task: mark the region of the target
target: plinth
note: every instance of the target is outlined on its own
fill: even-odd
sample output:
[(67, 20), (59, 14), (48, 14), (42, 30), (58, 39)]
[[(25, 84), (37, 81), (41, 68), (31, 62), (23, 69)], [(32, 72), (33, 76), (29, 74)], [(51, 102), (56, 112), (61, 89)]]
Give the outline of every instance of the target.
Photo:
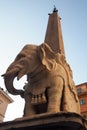
[(19, 118), (12, 121), (11, 121), (0, 123), (0, 130), (87, 130), (87, 120), (86, 120), (79, 115), (75, 113), (68, 113), (60, 112), (62, 113), (50, 114), (52, 113), (46, 114), (42, 114), (34, 116), (30, 117), (32, 118), (27, 117)]

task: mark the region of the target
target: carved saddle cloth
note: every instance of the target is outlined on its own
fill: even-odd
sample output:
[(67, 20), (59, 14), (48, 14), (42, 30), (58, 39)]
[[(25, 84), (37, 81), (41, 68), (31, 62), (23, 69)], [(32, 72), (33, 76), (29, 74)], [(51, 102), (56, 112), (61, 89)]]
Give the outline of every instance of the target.
[(48, 102), (47, 101), (45, 91), (46, 93), (46, 88), (48, 88), (43, 86), (43, 85), (40, 86), (36, 84), (35, 86), (35, 84), (33, 85), (28, 86), (28, 92), (31, 97), (31, 103), (32, 105), (36, 105), (44, 103)]

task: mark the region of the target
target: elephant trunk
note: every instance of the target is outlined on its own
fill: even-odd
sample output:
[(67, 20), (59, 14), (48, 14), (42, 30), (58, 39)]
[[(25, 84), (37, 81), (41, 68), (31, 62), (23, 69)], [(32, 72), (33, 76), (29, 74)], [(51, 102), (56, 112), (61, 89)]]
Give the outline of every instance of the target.
[(19, 89), (20, 90), (15, 89), (13, 84), (14, 80), (17, 75), (17, 73), (11, 75), (7, 73), (1, 76), (5, 77), (4, 78), (4, 81), (6, 88), (8, 91), (10, 93), (14, 95), (21, 95), (19, 96), (24, 97), (24, 91)]

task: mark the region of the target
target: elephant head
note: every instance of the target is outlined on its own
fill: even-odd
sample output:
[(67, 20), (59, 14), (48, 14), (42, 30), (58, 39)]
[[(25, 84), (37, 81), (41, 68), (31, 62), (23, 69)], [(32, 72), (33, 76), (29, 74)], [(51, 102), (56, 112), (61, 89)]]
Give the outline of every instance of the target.
[(36, 73), (40, 72), (43, 69), (48, 69), (46, 70), (50, 71), (55, 67), (56, 63), (55, 59), (56, 55), (49, 46), (45, 43), (44, 43), (39, 46), (33, 45), (26, 45), (16, 57), (12, 64), (7, 68), (6, 73), (2, 75), (4, 78), (5, 85), (8, 91), (9, 92), (14, 95), (21, 95), (23, 98), (24, 92), (25, 91), (16, 89), (15, 88), (13, 84), (13, 82), (14, 80), (16, 76), (18, 81), (22, 76), (27, 75), (28, 79), (28, 81), (30, 77)]

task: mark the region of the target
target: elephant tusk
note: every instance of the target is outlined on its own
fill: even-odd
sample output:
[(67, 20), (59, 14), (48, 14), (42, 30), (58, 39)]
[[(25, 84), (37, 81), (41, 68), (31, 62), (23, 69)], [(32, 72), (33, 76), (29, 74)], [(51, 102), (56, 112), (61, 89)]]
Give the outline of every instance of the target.
[(5, 78), (3, 77), (7, 74), (2, 74), (1, 77)]
[(23, 77), (25, 73), (22, 71), (20, 71), (17, 76), (17, 80), (20, 80), (18, 79), (22, 78), (22, 75)]

